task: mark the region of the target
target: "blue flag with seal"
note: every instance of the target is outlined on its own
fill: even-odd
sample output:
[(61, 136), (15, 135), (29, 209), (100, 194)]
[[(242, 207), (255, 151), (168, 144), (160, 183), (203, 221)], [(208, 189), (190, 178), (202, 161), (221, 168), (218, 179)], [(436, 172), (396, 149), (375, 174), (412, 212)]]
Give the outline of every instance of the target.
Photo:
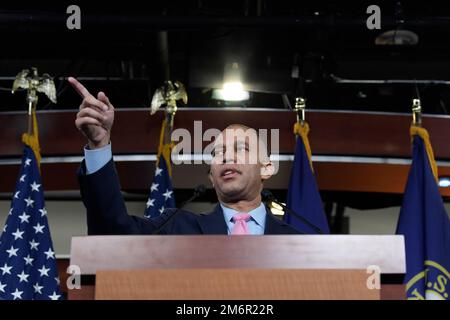
[(39, 169), (40, 160), (36, 116), (33, 109), (33, 118), (34, 134), (23, 134), (23, 140), (25, 144), (21, 167), (7, 220), (0, 238), (0, 298), (6, 300), (59, 300), (62, 296), (60, 290), (58, 272), (47, 217), (45, 206), (43, 190)]
[[(311, 158), (311, 151), (308, 139), (309, 127), (306, 121), (303, 125), (296, 123), (294, 127), (294, 132), (296, 135), (296, 144), (294, 161), (291, 173), (287, 198), (287, 206), (295, 212), (305, 218), (320, 229), (325, 233), (329, 233), (329, 227), (323, 205), (314, 175)], [(318, 233), (314, 229), (302, 222), (302, 221), (286, 212), (284, 216), (285, 221), (300, 231), (308, 234), (313, 233)]]
[(437, 168), (427, 131), (423, 128), (412, 125), (411, 134), (413, 146), (413, 157), (397, 227), (397, 234), (404, 235), (406, 255), (406, 272), (405, 281), (407, 298), (411, 300), (432, 300), (439, 299), (450, 300), (450, 223), (449, 218), (445, 210), (442, 198), (439, 192)]
[(165, 142), (164, 137), (167, 121), (164, 119), (161, 130), (159, 147), (155, 172), (153, 181), (151, 186), (148, 200), (146, 204), (146, 208), (144, 216), (147, 218), (153, 218), (158, 216), (167, 208), (176, 208), (175, 199), (173, 193), (171, 178), (171, 153), (173, 146), (172, 142)]

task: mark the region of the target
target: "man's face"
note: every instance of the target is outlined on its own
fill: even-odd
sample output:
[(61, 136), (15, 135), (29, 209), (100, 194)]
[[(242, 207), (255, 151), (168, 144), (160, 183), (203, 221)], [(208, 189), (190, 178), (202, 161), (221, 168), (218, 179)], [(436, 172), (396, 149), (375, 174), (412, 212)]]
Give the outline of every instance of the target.
[(262, 189), (262, 179), (267, 179), (270, 175), (266, 168), (272, 169), (271, 164), (263, 155), (258, 155), (259, 147), (259, 141), (254, 129), (238, 126), (231, 126), (224, 130), (215, 140), (211, 165), (210, 178), (220, 201), (231, 202), (242, 200), (252, 200), (259, 196)]

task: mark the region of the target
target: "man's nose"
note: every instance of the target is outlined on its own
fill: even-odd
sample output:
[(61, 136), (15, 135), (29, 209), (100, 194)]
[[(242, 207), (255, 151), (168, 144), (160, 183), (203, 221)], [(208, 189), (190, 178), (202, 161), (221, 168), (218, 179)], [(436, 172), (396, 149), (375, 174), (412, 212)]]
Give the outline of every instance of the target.
[(228, 151), (228, 149), (225, 153), (223, 158), (222, 161), (223, 164), (230, 163), (236, 163), (236, 152), (233, 150)]

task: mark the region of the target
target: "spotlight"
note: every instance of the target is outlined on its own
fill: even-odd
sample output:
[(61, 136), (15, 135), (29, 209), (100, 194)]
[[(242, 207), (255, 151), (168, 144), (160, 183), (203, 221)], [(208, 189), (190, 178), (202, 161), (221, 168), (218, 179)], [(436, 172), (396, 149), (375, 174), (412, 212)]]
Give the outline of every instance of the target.
[(212, 91), (212, 98), (217, 100), (232, 101), (242, 101), (249, 100), (249, 92), (244, 90), (243, 85), (241, 81), (241, 74), (238, 63), (236, 61), (230, 65), (226, 65), (224, 75), (224, 83), (222, 89), (216, 89)]

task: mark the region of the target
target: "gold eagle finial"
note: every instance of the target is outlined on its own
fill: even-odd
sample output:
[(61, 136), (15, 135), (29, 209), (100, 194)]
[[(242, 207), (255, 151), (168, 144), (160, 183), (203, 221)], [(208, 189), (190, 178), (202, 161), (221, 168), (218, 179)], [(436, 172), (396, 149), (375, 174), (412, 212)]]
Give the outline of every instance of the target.
[(12, 89), (12, 94), (19, 89), (26, 89), (28, 94), (27, 99), (30, 101), (37, 99), (36, 92), (40, 92), (45, 94), (53, 103), (57, 103), (56, 90), (54, 82), (50, 75), (46, 74), (39, 76), (37, 69), (33, 67), (30, 72), (30, 69), (25, 69), (19, 72), (16, 77), (14, 81)]

